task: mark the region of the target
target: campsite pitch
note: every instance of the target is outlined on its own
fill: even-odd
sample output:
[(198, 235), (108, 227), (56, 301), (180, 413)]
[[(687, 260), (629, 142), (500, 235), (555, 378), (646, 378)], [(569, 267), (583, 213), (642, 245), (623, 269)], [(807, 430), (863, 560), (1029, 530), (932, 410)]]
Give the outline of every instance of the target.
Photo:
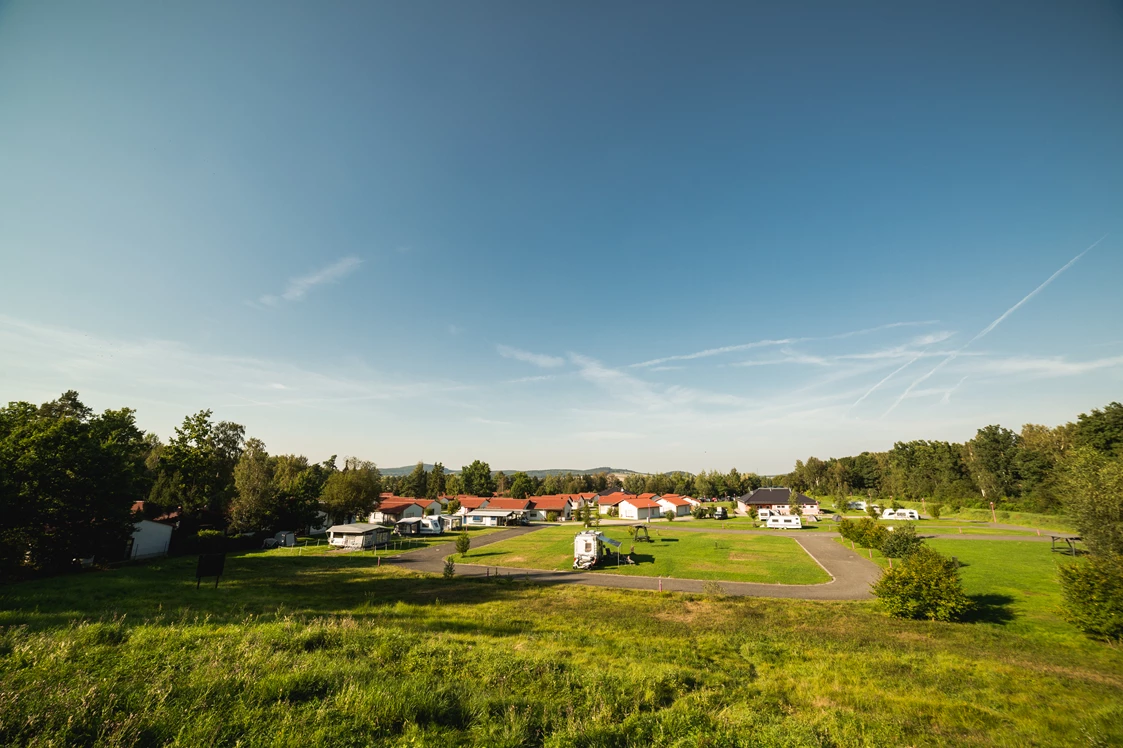
[[(722, 581), (793, 584), (818, 584), (830, 581), (830, 576), (791, 538), (760, 535), (743, 535), (684, 531), (676, 532), (674, 528), (653, 525), (650, 529), (651, 542), (632, 542), (626, 527), (617, 526), (601, 528), (606, 536), (621, 541), (624, 553), (634, 546), (635, 565), (604, 563), (593, 570), (602, 573)], [(572, 568), (574, 537), (579, 528), (572, 526), (547, 528), (493, 544), (471, 553), (465, 561), (473, 564), (564, 571)]]

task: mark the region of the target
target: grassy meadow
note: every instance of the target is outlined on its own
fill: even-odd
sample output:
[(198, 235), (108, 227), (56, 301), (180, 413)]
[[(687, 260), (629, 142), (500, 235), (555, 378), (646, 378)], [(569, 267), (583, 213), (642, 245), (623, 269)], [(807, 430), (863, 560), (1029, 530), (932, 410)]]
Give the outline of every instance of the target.
[(0, 744), (16, 746), (234, 745), (247, 746), (656, 746), (1119, 745), (1123, 739), (1123, 651), (1080, 638), (1058, 618), (1054, 560), (1042, 544), (951, 540), (932, 544), (960, 556), (968, 591), (985, 602), (973, 624), (948, 624), (891, 620), (872, 602), (806, 602), (540, 585), (507, 579), (452, 579), (410, 574), (357, 555), (286, 556), (272, 552), (230, 555), (222, 585), (195, 590), (193, 558), (183, 558), (0, 587)]
[[(678, 532), (664, 525), (650, 528), (651, 543), (634, 542), (635, 565), (605, 565), (594, 570), (602, 573), (725, 581), (797, 584), (829, 583), (830, 577), (793, 539), (781, 537), (692, 532)], [(572, 569), (575, 528), (560, 527), (545, 529), (489, 545), (470, 553), (464, 562), (496, 566), (562, 570)], [(606, 536), (622, 542), (622, 551), (626, 553), (634, 545), (625, 527), (599, 527)]]

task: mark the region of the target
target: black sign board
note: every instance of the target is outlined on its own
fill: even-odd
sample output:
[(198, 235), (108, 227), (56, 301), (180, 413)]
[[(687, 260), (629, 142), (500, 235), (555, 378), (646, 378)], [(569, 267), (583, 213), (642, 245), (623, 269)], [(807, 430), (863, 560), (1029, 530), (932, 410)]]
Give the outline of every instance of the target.
[(202, 578), (214, 576), (216, 578), (215, 587), (217, 588), (219, 581), (224, 569), (225, 557), (225, 553), (200, 554), (198, 561), (196, 573), (197, 583), (198, 588)]

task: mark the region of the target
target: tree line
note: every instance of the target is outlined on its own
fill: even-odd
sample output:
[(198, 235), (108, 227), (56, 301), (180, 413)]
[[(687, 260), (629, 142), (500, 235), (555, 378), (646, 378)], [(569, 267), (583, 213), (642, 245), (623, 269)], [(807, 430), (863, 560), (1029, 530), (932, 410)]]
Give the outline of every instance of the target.
[(1079, 415), (1075, 421), (1054, 427), (1026, 423), (1019, 432), (995, 424), (978, 429), (974, 438), (963, 443), (922, 440), (895, 443), (892, 450), (824, 460), (813, 456), (796, 462), (795, 469), (782, 479), (786, 486), (818, 496), (844, 497), (855, 493), (874, 498), (935, 499), (963, 506), (986, 506), (990, 501), (1009, 509), (1053, 514), (1064, 509), (1064, 476), (1088, 453), (1117, 457), (1123, 449), (1123, 405), (1115, 401), (1103, 408)]
[(664, 494), (669, 493), (710, 498), (728, 498), (742, 495), (766, 484), (770, 480), (753, 473), (741, 473), (735, 468), (726, 473), (715, 471), (692, 474), (679, 471), (649, 475), (629, 474), (623, 477), (606, 472), (592, 473), (571, 473), (538, 477), (519, 470), (510, 474), (500, 471), (492, 471), (488, 463), (477, 460), (457, 473), (447, 473), (440, 462), (427, 471), (424, 462), (419, 462), (409, 475), (397, 477), (383, 477), (384, 489), (400, 496), (435, 498), (442, 495), (454, 496), (462, 494), (487, 497), (498, 496), (523, 499), (546, 495), (592, 493), (615, 489), (637, 494), (648, 493)]

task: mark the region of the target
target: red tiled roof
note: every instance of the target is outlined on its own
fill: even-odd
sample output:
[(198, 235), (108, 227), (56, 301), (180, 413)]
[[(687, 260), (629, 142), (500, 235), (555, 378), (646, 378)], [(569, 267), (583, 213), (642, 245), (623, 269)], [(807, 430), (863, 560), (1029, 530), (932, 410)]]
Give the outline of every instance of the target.
[(643, 499), (647, 499), (649, 500), (654, 498), (658, 494), (652, 493), (642, 493), (636, 498)]
[(606, 506), (613, 506), (626, 499), (635, 498), (635, 495), (622, 492), (618, 492), (600, 497), (599, 504)]
[(665, 494), (660, 497), (660, 499), (666, 501), (674, 506), (686, 506), (690, 504), (684, 497), (676, 494)]
[(635, 497), (630, 497), (625, 499), (629, 504), (636, 508), (661, 508), (658, 503), (650, 499)]
[(579, 497), (585, 499), (589, 499), (596, 498), (599, 494), (595, 492), (588, 492), (586, 493), (581, 493), (575, 494)]
[(529, 508), (531, 503), (530, 500), (523, 500), (507, 498), (496, 498), (490, 500), (486, 508), (500, 510), (523, 510)]
[(548, 511), (562, 511), (572, 500), (570, 495), (548, 495), (533, 497), (531, 500), (534, 508), (539, 510)]
[(469, 509), (477, 509), (492, 500), (490, 498), (484, 497), (464, 495), (458, 495), (455, 499), (459, 502), (462, 507)]

